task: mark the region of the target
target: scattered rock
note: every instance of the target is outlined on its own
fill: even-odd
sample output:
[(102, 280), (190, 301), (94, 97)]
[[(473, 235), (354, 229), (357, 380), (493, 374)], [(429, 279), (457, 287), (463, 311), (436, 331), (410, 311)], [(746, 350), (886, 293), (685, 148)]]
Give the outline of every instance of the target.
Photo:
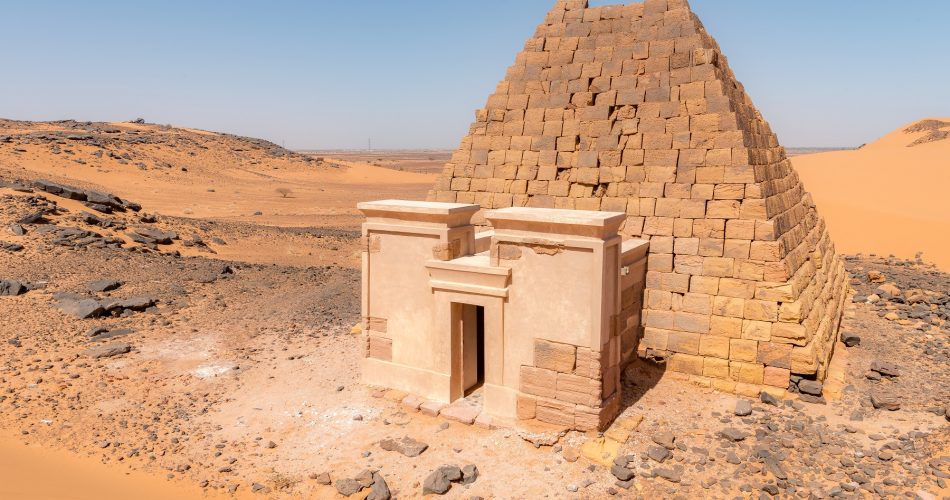
[(675, 442), (675, 436), (670, 432), (661, 432), (653, 435), (652, 438), (653, 442), (669, 450), (673, 450), (675, 447), (674, 440)]
[(95, 359), (107, 358), (117, 356), (122, 354), (129, 353), (132, 349), (131, 345), (124, 343), (111, 344), (101, 345), (89, 348), (81, 352), (81, 355)]
[(99, 302), (93, 299), (61, 298), (58, 302), (55, 307), (59, 309), (65, 313), (81, 319), (85, 319), (98, 317), (104, 314), (105, 310)]
[(779, 402), (777, 398), (771, 394), (763, 390), (760, 394), (760, 400), (761, 402), (769, 405), (779, 407)]
[(628, 481), (632, 479), (635, 475), (633, 471), (625, 467), (616, 464), (611, 467), (610, 472), (615, 477), (620, 481)]
[(372, 474), (373, 481), (370, 487), (372, 489), (366, 499), (369, 500), (390, 500), (391, 496), (391, 492), (385, 480), (377, 471)]
[(667, 449), (661, 446), (650, 446), (647, 451), (647, 456), (651, 459), (659, 463), (663, 463), (672, 456), (672, 453)]
[(122, 286), (122, 282), (114, 280), (100, 280), (87, 283), (87, 289), (92, 292), (106, 292), (116, 290)]
[(14, 280), (0, 280), (0, 296), (16, 296), (21, 295), (27, 292), (27, 287), (23, 284)]
[(752, 412), (752, 405), (750, 401), (743, 399), (737, 401), (734, 413), (737, 416), (749, 416)]
[(854, 347), (860, 345), (862, 339), (857, 335), (850, 332), (841, 332), (841, 340), (844, 345), (848, 347)]
[(445, 465), (440, 467), (430, 474), (425, 480), (423, 486), (423, 495), (432, 494), (442, 495), (448, 492), (451, 487), (451, 482), (462, 480), (462, 471), (457, 466)]
[(720, 436), (732, 442), (739, 442), (745, 440), (748, 434), (740, 430), (731, 427), (727, 427), (719, 432)]
[(381, 448), (387, 451), (396, 451), (410, 458), (419, 456), (428, 448), (428, 444), (418, 441), (413, 438), (407, 436), (400, 439), (383, 439), (379, 444)]
[(461, 484), (470, 484), (474, 483), (477, 479), (479, 475), (479, 471), (474, 464), (464, 465), (461, 469), (462, 475)]
[(312, 478), (319, 484), (324, 485), (328, 485), (332, 484), (331, 478), (329, 473), (325, 472), (316, 475)]
[(870, 366), (871, 370), (880, 374), (884, 376), (891, 377), (899, 377), (900, 373), (899, 368), (895, 364), (888, 362), (877, 360), (873, 360)]
[(870, 398), (872, 405), (875, 409), (885, 409), (891, 411), (899, 410), (901, 405), (901, 401), (899, 397), (879, 391), (872, 391), (870, 394)]
[(798, 383), (798, 387), (799, 391), (805, 394), (815, 396), (821, 396), (823, 388), (823, 384), (819, 382), (812, 380), (807, 379), (803, 379)]
[(363, 489), (363, 487), (357, 480), (347, 478), (337, 480), (334, 485), (339, 494), (345, 497), (351, 496), (357, 493)]

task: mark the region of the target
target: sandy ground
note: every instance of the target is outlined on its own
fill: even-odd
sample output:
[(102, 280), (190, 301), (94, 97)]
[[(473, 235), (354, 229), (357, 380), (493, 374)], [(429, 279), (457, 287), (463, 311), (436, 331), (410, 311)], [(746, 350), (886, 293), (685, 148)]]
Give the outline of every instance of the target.
[(909, 133), (902, 127), (877, 141), (855, 150), (796, 156), (792, 160), (806, 187), (813, 195), (819, 210), (826, 220), (837, 248), (847, 253), (873, 253), (911, 258), (922, 251), (924, 260), (938, 264), (943, 270), (950, 270), (950, 200), (945, 192), (950, 182), (950, 138), (908, 147), (927, 132)]
[(325, 157), (341, 163), (363, 163), (399, 171), (434, 174), (440, 173), (445, 165), (450, 159), (454, 151), (438, 150), (407, 151), (395, 150), (373, 151), (343, 151), (328, 150), (324, 151), (307, 151), (306, 153), (316, 157)]
[[(357, 379), (364, 341), (350, 329), (359, 319), (358, 221), (352, 207), (356, 200), (394, 196), (421, 199), (432, 178), (343, 160), (307, 161), (268, 146), (204, 132), (136, 124), (106, 124), (102, 128), (129, 129), (164, 142), (139, 145), (134, 134), (111, 132), (122, 139), (80, 148), (61, 135), (2, 141), (5, 135), (63, 130), (63, 125), (12, 123), (0, 131), (0, 181), (47, 179), (107, 191), (143, 204), (142, 211), (110, 214), (110, 227), (90, 225), (78, 214), (89, 209), (78, 202), (46, 193), (0, 188), (0, 241), (22, 245), (21, 251), (0, 251), (0, 278), (31, 283), (33, 289), (17, 297), (0, 297), (0, 429), (12, 442), (0, 446), (0, 464), (16, 462), (21, 468), (0, 478), (0, 497), (40, 498), (63, 491), (43, 486), (53, 466), (61, 468), (73, 499), (103, 498), (101, 485), (117, 485), (108, 492), (127, 499), (125, 484), (166, 499), (232, 495), (260, 498), (342, 498), (333, 484), (368, 470), (379, 471), (396, 498), (420, 498), (424, 479), (441, 464), (477, 465), (481, 476), (471, 485), (453, 485), (446, 498), (605, 498), (613, 495), (673, 498), (757, 497), (767, 490), (786, 496), (925, 494), (950, 496), (950, 431), (943, 409), (950, 400), (950, 345), (945, 320), (950, 278), (925, 266), (898, 260), (853, 259), (848, 262), (858, 294), (873, 292), (867, 271), (881, 271), (905, 290), (916, 287), (931, 290), (935, 308), (929, 314), (895, 303), (853, 303), (845, 327), (862, 336), (862, 346), (840, 351), (841, 398), (821, 405), (791, 401), (773, 407), (755, 400), (750, 416), (735, 416), (736, 398), (666, 376), (661, 366), (636, 365), (625, 374), (623, 422), (643, 421), (617, 451), (636, 476), (622, 485), (608, 467), (593, 461), (580, 450), (599, 436), (568, 432), (550, 446), (536, 447), (511, 429), (483, 429), (429, 417), (402, 407), (399, 394), (360, 385)], [(157, 300), (153, 308), (82, 320), (55, 308), (64, 293), (104, 301), (146, 296)], [(413, 459), (381, 448), (379, 440), (406, 436), (425, 442), (429, 449)], [(126, 232), (142, 225), (181, 236), (165, 246), (131, 243)], [(878, 388), (902, 394), (902, 409), (892, 412), (872, 409), (868, 394)], [(864, 377), (872, 360), (897, 362), (903, 372), (897, 380), (873, 381)], [(104, 235), (90, 244), (61, 243), (57, 231), (72, 227)], [(24, 225), (25, 235), (12, 235), (8, 226), (44, 206), (45, 223)], [(96, 360), (87, 349), (128, 343), (129, 352)], [(91, 293), (86, 284), (99, 279), (119, 279), (123, 286), (110, 292)], [(661, 462), (651, 457), (666, 432), (676, 441)], [(98, 326), (123, 335), (98, 341), (86, 334)], [(744, 432), (744, 440), (734, 443), (719, 435), (727, 427)], [(295, 192), (286, 198), (269, 193), (286, 184)], [(97, 149), (131, 157), (124, 164)], [(892, 309), (899, 318), (921, 317), (927, 321), (884, 318)], [(98, 244), (117, 237), (123, 246)], [(205, 246), (184, 245), (197, 236)]]

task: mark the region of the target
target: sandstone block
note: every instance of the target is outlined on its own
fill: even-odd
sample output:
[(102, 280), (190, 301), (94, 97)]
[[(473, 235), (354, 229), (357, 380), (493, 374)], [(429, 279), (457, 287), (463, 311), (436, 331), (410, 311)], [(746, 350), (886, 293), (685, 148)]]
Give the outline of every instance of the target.
[(539, 368), (545, 369), (557, 372), (568, 373), (573, 372), (576, 353), (575, 346), (538, 339), (535, 342), (535, 366)]

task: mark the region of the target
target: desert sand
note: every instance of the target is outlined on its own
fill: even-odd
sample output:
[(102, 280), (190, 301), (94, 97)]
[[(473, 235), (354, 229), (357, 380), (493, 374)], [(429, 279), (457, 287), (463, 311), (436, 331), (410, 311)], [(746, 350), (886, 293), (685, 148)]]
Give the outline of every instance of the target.
[[(841, 349), (824, 400), (818, 402), (749, 400), (749, 413), (739, 410), (741, 398), (683, 382), (646, 362), (625, 372), (621, 418), (630, 435), (611, 450), (598, 435), (476, 427), (425, 415), (401, 404), (404, 394), (359, 384), (363, 339), (353, 327), (360, 319), (360, 235), (356, 201), (379, 198), (423, 199), (434, 176), (373, 166), (353, 159), (312, 159), (259, 140), (146, 124), (36, 123), (1, 121), (0, 138), (0, 278), (24, 284), (17, 295), (0, 297), (0, 463), (17, 462), (16, 481), (0, 481), (0, 497), (54, 497), (64, 492), (49, 480), (53, 466), (68, 487), (68, 498), (105, 498), (101, 485), (118, 498), (134, 487), (136, 497), (194, 498), (241, 495), (259, 498), (341, 498), (345, 488), (383, 476), (394, 498), (420, 498), (427, 475), (443, 464), (476, 465), (480, 475), (473, 484), (453, 484), (447, 498), (481, 498), (730, 497), (782, 490), (786, 496), (858, 492), (877, 496), (925, 491), (947, 496), (950, 446), (946, 415), (950, 388), (950, 345), (946, 326), (950, 276), (902, 259), (848, 257), (855, 297), (849, 306), (843, 329), (862, 338), (859, 346)], [(115, 194), (127, 207), (103, 214), (37, 180)], [(419, 456), (408, 456), (382, 443), (407, 436), (429, 445)], [(875, 410), (868, 396), (881, 392), (900, 397), (900, 411)], [(869, 300), (881, 284), (878, 275), (907, 293), (892, 299)], [(883, 359), (899, 365), (900, 377), (875, 376), (870, 363)], [(636, 477), (621, 482), (611, 468), (614, 457), (630, 466)], [(85, 318), (75, 314), (81, 299), (103, 309)], [(99, 280), (116, 281), (118, 288), (94, 291)], [(727, 428), (738, 432), (742, 440), (724, 439)]]
[(798, 156), (791, 159), (827, 222), (838, 249), (846, 253), (873, 253), (911, 258), (921, 251), (924, 261), (936, 263), (942, 270), (950, 270), (950, 196), (945, 192), (950, 184), (950, 140), (938, 134), (938, 139), (912, 145), (917, 141), (930, 138), (935, 131), (950, 131), (950, 119), (929, 119), (945, 123), (944, 127), (916, 129), (914, 125), (927, 124), (927, 120), (906, 125), (859, 149)]

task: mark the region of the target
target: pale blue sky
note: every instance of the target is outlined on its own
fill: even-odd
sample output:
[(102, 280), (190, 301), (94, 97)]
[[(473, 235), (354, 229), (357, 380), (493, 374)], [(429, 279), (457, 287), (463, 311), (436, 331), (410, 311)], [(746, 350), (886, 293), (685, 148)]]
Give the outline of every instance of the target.
[[(365, 148), (369, 136), (377, 148), (453, 148), (529, 36), (554, 0), (395, 0), (287, 1), (98, 1), (0, 0), (0, 117), (26, 119), (128, 120), (133, 118), (261, 137), (295, 148)], [(928, 116), (950, 116), (949, 2), (942, 0), (692, 0), (691, 4), (724, 51), (740, 80), (786, 146), (853, 146), (870, 141), (904, 123)], [(592, 1), (592, 6), (616, 2)]]

